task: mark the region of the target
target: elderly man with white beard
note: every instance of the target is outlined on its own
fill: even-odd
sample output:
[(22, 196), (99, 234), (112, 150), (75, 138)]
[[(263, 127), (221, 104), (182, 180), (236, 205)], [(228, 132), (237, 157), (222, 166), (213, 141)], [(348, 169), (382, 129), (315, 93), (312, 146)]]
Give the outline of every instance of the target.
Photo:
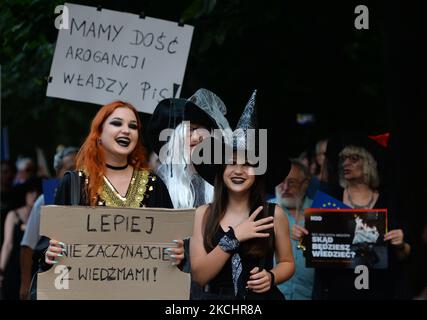
[[(281, 206), (284, 211), (288, 216), (289, 224), (292, 234), (296, 233), (309, 234), (304, 227), (304, 209), (310, 207), (313, 200), (308, 197), (306, 193), (311, 178), (308, 168), (300, 161), (291, 159), (291, 169), (287, 177), (276, 188), (276, 203)], [(314, 276), (314, 269), (305, 267), (305, 259), (302, 250), (298, 249), (298, 241), (292, 238), (292, 248), (295, 261), (295, 273), (292, 278), (278, 286), (281, 291), (288, 300), (310, 300), (312, 297), (312, 292)]]

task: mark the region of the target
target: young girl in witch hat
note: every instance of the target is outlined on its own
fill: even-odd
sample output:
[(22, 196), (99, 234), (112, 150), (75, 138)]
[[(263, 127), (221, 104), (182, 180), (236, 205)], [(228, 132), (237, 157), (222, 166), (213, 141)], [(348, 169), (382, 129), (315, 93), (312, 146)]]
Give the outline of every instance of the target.
[[(290, 244), (288, 220), (280, 207), (273, 204), (267, 205), (265, 197), (265, 175), (255, 175), (255, 168), (249, 162), (247, 157), (240, 157), (253, 146), (248, 141), (248, 129), (255, 129), (255, 100), (256, 92), (254, 92), (245, 109), (237, 125), (240, 134), (234, 135), (231, 153), (233, 159), (224, 159), (222, 166), (209, 163), (195, 164), (196, 170), (208, 181), (214, 185), (214, 199), (212, 203), (199, 207), (196, 213), (190, 253), (193, 279), (204, 287), (204, 299), (285, 299), (276, 285), (290, 278), (294, 271), (294, 261)], [(277, 264), (273, 267), (273, 255), (275, 255)], [(280, 176), (277, 182), (284, 177)]]

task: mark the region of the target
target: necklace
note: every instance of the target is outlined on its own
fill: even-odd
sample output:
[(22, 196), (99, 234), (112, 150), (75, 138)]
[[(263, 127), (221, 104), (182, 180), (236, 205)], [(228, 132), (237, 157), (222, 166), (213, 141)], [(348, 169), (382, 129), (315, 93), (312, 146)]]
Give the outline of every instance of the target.
[(107, 164), (106, 165), (107, 168), (114, 170), (125, 170), (128, 166), (128, 162), (126, 165), (122, 166), (114, 166)]
[(374, 196), (374, 192), (372, 192), (371, 197), (371, 198), (367, 204), (365, 205), (358, 205), (353, 203), (349, 190), (350, 189), (347, 189), (348, 199), (351, 205), (354, 209), (367, 209), (371, 208), (371, 207), (373, 203), (375, 198)]
[[(296, 213), (295, 224), (298, 225), (300, 220), (300, 217), (303, 217), (304, 215), (300, 213), (300, 207), (302, 207), (302, 204), (301, 206), (297, 206), (296, 211)], [(302, 250), (304, 252), (306, 251), (306, 247), (303, 243), (303, 237), (301, 237), (297, 245), (297, 249)]]

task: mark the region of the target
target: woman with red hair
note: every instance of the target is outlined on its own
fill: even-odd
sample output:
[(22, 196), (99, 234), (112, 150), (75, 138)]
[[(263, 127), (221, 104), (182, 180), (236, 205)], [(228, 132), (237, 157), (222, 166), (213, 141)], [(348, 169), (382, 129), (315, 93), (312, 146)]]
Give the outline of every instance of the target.
[[(140, 141), (141, 124), (137, 111), (131, 104), (120, 101), (116, 101), (102, 107), (95, 116), (92, 122), (89, 134), (78, 153), (76, 161), (77, 172), (67, 173), (62, 180), (56, 195), (55, 204), (62, 205), (81, 205), (138, 208), (143, 207), (150, 207), (173, 208), (168, 190), (161, 179), (149, 171), (145, 155), (145, 150)], [(52, 239), (45, 255), (45, 262), (49, 265), (57, 263), (56, 258), (61, 256), (65, 247), (62, 242)], [(182, 240), (178, 240), (178, 247), (169, 249), (174, 264), (179, 264), (183, 258)], [(73, 192), (75, 185), (79, 185), (79, 192)]]

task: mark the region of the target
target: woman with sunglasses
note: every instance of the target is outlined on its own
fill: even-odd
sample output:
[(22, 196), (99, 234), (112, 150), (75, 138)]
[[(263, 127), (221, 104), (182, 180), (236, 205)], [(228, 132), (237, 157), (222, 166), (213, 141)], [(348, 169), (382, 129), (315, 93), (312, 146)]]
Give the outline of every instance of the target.
[[(381, 143), (372, 138), (364, 137), (351, 137), (344, 141), (344, 147), (338, 154), (338, 175), (340, 188), (331, 195), (340, 200), (349, 207), (355, 209), (375, 209), (390, 208), (390, 200), (383, 180), (385, 163), (387, 154), (386, 143), (378, 138)], [(402, 261), (407, 258), (410, 252), (410, 245), (405, 242), (404, 233), (392, 210), (388, 210), (388, 231), (384, 236), (384, 241), (389, 242), (388, 255), (388, 269), (369, 269), (369, 289), (358, 290), (355, 285), (356, 274), (353, 269), (316, 269), (313, 293), (313, 298), (322, 300), (331, 299), (392, 299), (402, 296)], [(363, 264), (367, 265), (379, 258), (370, 250), (364, 252)], [(293, 230), (293, 239), (300, 239), (303, 235), (308, 235), (309, 230), (302, 228)]]

